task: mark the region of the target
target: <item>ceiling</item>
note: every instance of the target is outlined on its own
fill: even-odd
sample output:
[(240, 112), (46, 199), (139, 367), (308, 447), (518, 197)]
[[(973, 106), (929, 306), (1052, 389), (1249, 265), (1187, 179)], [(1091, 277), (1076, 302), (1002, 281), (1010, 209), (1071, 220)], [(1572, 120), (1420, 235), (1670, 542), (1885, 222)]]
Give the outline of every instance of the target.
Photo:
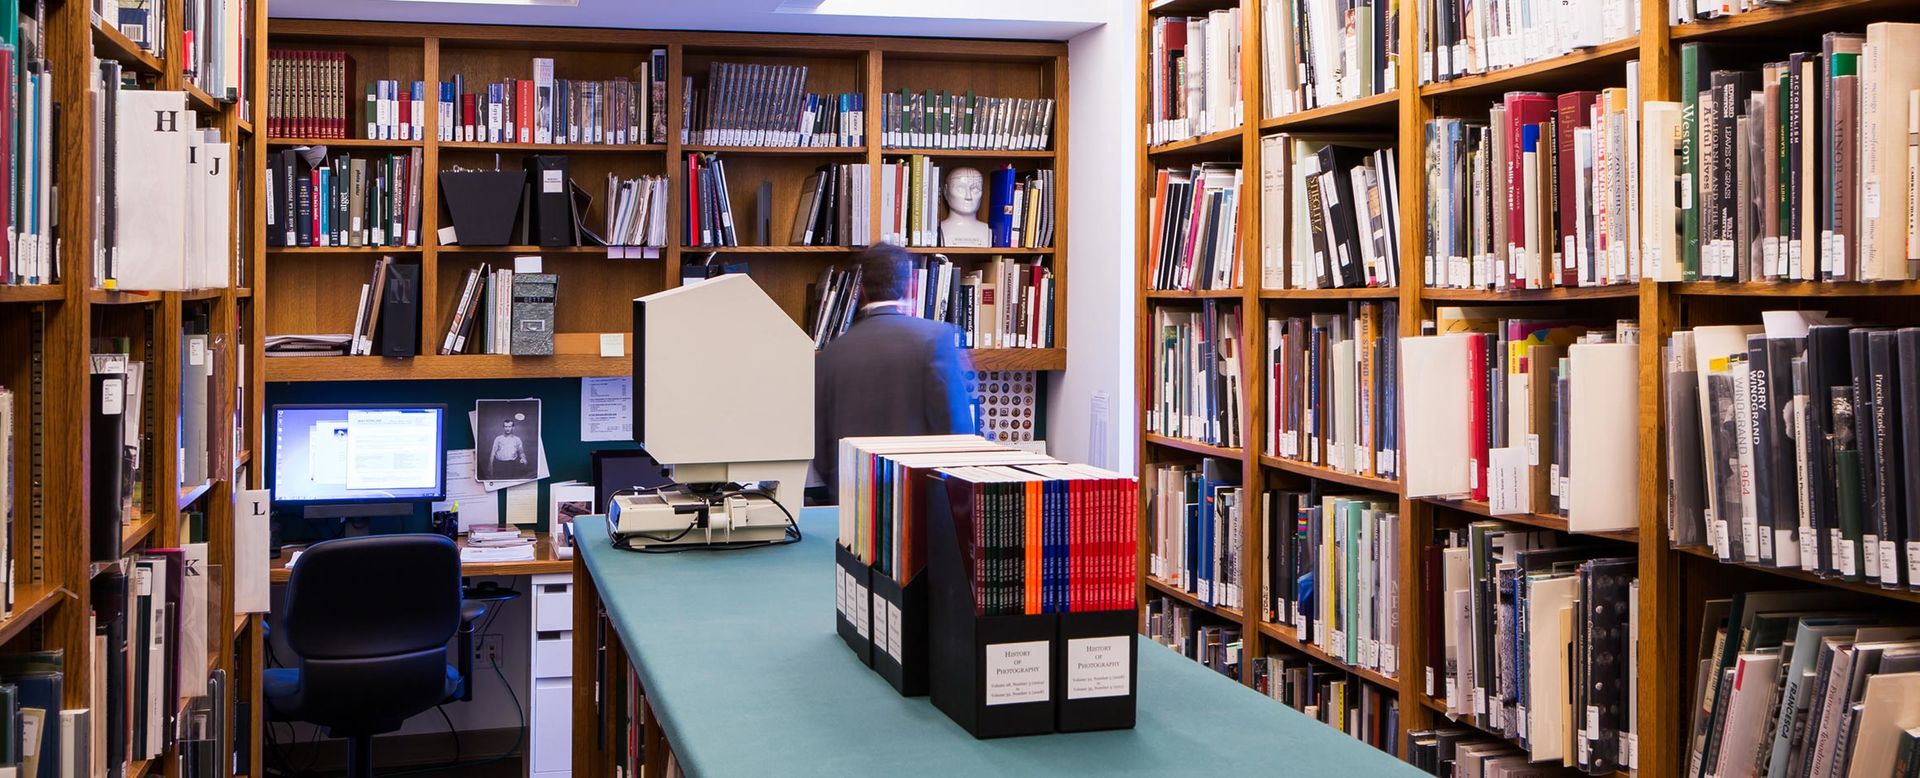
[(270, 0), (269, 13), (272, 17), (522, 25), (945, 37), (1063, 40), (1103, 24), (1123, 0), (695, 0), (573, 0), (507, 0)]

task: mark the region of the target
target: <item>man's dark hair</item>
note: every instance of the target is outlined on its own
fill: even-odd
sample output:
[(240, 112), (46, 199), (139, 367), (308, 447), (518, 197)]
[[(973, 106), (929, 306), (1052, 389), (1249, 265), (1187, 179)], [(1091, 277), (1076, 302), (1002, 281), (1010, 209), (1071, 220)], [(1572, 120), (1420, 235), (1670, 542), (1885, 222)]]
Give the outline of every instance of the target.
[(904, 248), (890, 244), (879, 244), (868, 249), (857, 258), (861, 269), (861, 304), (901, 300), (907, 296), (907, 290), (911, 275), (912, 257)]

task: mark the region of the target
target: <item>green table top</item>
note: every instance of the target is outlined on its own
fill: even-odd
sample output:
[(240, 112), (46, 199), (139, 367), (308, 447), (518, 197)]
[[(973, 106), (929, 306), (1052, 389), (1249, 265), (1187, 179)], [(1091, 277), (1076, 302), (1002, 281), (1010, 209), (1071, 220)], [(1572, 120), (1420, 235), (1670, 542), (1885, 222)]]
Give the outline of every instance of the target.
[(648, 555), (613, 549), (603, 517), (583, 517), (577, 524), (579, 550), (680, 764), (688, 776), (824, 775), (1154, 775), (1423, 775), (1416, 769), (1150, 641), (1142, 640), (1139, 653), (1137, 725), (1129, 730), (976, 740), (922, 697), (904, 698), (857, 660), (834, 630), (833, 551), (835, 512), (826, 508), (805, 510), (799, 520), (806, 538), (798, 544), (750, 551)]

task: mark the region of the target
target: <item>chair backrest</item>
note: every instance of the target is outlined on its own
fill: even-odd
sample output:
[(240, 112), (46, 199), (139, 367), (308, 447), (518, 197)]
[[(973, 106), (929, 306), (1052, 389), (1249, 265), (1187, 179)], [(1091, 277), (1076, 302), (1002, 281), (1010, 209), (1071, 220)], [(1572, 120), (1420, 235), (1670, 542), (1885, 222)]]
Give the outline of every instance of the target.
[(460, 558), (455, 543), (443, 536), (431, 534), (389, 534), (317, 542), (300, 555), (290, 577), (284, 619), (288, 646), (304, 660), (360, 659), (416, 653), (445, 646), (457, 630), (462, 600)]

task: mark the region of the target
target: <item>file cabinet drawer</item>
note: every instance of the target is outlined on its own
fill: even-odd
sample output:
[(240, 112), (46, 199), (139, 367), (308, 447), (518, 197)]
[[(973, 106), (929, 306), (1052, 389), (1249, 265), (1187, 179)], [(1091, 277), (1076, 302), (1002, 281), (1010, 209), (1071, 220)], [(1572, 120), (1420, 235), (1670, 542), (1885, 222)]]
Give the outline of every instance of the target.
[(531, 666), (532, 676), (537, 679), (550, 678), (566, 678), (572, 676), (572, 638), (570, 630), (559, 632), (536, 632), (533, 646)]
[(567, 771), (571, 764), (572, 713), (571, 684), (566, 679), (556, 680), (536, 680), (533, 685), (530, 723), (530, 772)]
[(573, 618), (572, 585), (570, 581), (565, 583), (534, 583), (533, 613), (534, 619), (533, 629), (537, 631), (571, 631)]

